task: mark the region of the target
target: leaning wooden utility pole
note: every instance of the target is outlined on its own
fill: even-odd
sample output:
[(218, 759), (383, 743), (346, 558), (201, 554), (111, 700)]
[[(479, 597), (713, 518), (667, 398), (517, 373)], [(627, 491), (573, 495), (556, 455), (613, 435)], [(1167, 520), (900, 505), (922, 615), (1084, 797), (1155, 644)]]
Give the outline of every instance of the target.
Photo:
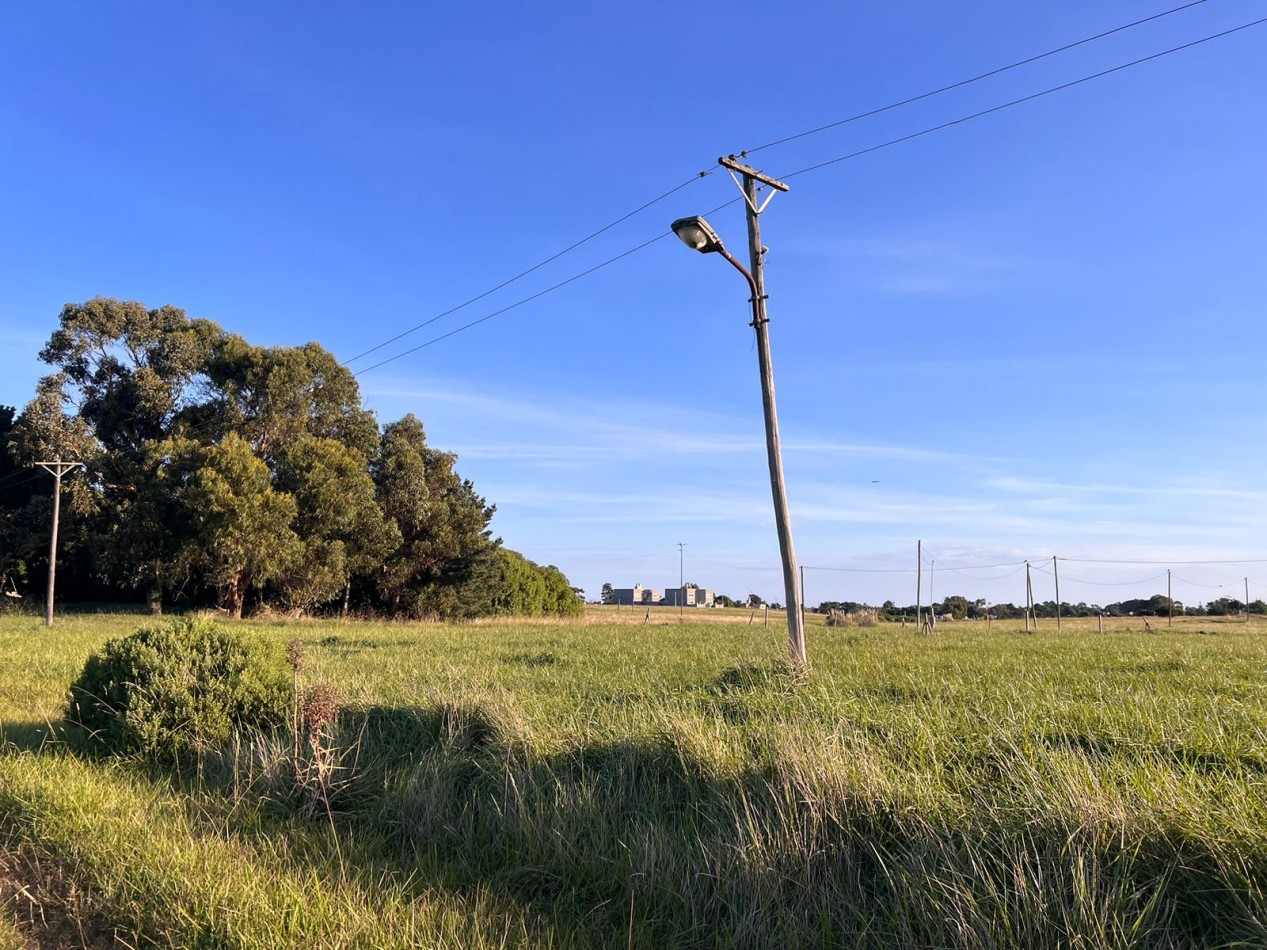
[(801, 596), (800, 609), (800, 617), (803, 631), (805, 628), (805, 568), (802, 564), (799, 568), (800, 576), (800, 592)]
[(53, 499), (53, 509), (46, 602), (46, 627), (52, 627), (53, 623), (56, 560), (60, 509), (60, 499), (61, 481), (64, 474), (79, 466), (79, 462), (65, 462), (58, 459), (51, 462), (36, 462), (38, 466), (53, 474), (55, 478), (55, 485)]
[(760, 239), (759, 216), (766, 204), (757, 204), (757, 182), (785, 193), (789, 187), (730, 156), (718, 158), (719, 164), (742, 177), (742, 188), (746, 209), (751, 277), (753, 325), (756, 334), (769, 468), (777, 533), (780, 546), (785, 592), (791, 662), (799, 671), (807, 668), (807, 655), (801, 609), (801, 597), (782, 462), (769, 337), (763, 267), (765, 250)]

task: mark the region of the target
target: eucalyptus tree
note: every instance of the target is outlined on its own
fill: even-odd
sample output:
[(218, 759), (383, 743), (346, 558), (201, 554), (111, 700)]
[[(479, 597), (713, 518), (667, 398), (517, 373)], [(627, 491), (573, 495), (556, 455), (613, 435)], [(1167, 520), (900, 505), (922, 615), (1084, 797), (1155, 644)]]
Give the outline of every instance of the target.
[(379, 432), (373, 413), (361, 407), (359, 386), (354, 375), (319, 344), (311, 342), (299, 347), (257, 347), (236, 336), (227, 336), (217, 343), (206, 367), (215, 394), (201, 410), (206, 419), (205, 426), (240, 433), (260, 455), (274, 465), (290, 447), (310, 437), (336, 440), (367, 462), (376, 448)]
[(460, 611), (460, 585), (469, 580), (481, 557), (500, 543), (492, 540), (488, 525), (496, 509), (477, 494), (471, 481), (461, 478), (454, 469), (457, 456), (428, 447), (423, 424), (411, 414), (385, 427), (370, 469), (376, 485), (379, 504), (384, 514), (398, 529), (402, 543), (385, 562), (378, 578), (379, 591), (393, 610), (422, 614), (448, 615)]
[(174, 558), (180, 539), (162, 471), (164, 455), (160, 447), (189, 426), (191, 417), (209, 388), (204, 369), (211, 351), (226, 334), (214, 321), (190, 318), (180, 307), (150, 308), (138, 302), (98, 297), (80, 304), (67, 304), (60, 314), (59, 325), (41, 352), (40, 359), (58, 369), (41, 383), (42, 389), (59, 388), (65, 400), (76, 407), (77, 438), (93, 443), (78, 455), (88, 465), (88, 477), (79, 483), (82, 491), (90, 491), (97, 504), (89, 525), (88, 542), (95, 551), (93, 562), (99, 572), (119, 584), (147, 588), (152, 608), (159, 609), (164, 591), (182, 573)]
[(231, 433), (215, 445), (204, 446), (185, 440), (170, 444), (163, 467), (177, 506), (184, 512), (185, 528), (176, 560), (200, 572), (217, 591), (229, 616), (240, 618), (248, 595), (294, 570), (303, 555), (303, 543), (292, 527), (297, 512), (294, 497), (274, 489), (268, 466), (237, 433)]
[(293, 496), (296, 506), (295, 530), (302, 540), (303, 552), (294, 567), (277, 581), (286, 602), (293, 611), (309, 610), (342, 595), (342, 612), (347, 613), (352, 577), (372, 574), (400, 546), (401, 538), (397, 524), (385, 517), (377, 502), (375, 486), (364, 460), (345, 444), (330, 438), (304, 438), (283, 450), (277, 465), (275, 486)]

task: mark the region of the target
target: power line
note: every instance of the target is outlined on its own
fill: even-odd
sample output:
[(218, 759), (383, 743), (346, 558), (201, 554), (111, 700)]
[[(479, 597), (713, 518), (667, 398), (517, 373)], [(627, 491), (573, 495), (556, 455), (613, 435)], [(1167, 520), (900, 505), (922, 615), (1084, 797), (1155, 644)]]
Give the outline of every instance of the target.
[(1059, 557), (1060, 561), (1097, 564), (1150, 565), (1224, 565), (1257, 564), (1267, 563), (1267, 559), (1213, 560), (1126, 560), (1083, 558)]
[(344, 361), (342, 365), (346, 366), (443, 318), (467, 307), (516, 282), (569, 253), (639, 213), (649, 208), (703, 177), (712, 174), (712, 170), (705, 170), (647, 202), (529, 268), (489, 289), (398, 334)]
[(1172, 575), (1173, 580), (1185, 585), (1208, 589), (1221, 589), (1232, 586), (1238, 586), (1242, 583), (1242, 579), (1226, 582), (1222, 584), (1205, 584), (1191, 581), (1184, 578), (1181, 578), (1176, 575)]
[[(1267, 23), (1267, 18), (1262, 18), (1067, 82), (985, 109), (782, 175), (784, 179), (811, 173), (833, 165), (876, 152), (1002, 111), (1107, 76)], [(659, 241), (671, 232), (664, 232), (658, 236), (554, 285), (449, 332), (376, 363), (357, 372), (358, 376), (439, 342), (550, 293)], [(737, 197), (704, 214), (712, 214), (742, 200)], [(665, 197), (701, 176), (697, 176), (666, 193)], [(438, 318), (434, 318), (419, 325), (424, 326)]]
[(872, 568), (868, 569), (864, 568), (820, 567), (804, 565), (804, 569), (808, 571), (817, 571), (843, 573), (899, 573), (903, 574), (912, 573), (916, 573), (916, 569), (904, 568), (896, 568), (888, 569)]
[[(1076, 583), (1101, 587), (1123, 587), (1146, 583), (1165, 578), (1166, 574), (1160, 574), (1140, 579), (1116, 582), (1109, 582), (1093, 581), (1075, 577), (1069, 577), (1062, 575), (1061, 580)], [(1036, 572), (1050, 576), (1054, 573), (1050, 570), (1045, 569), (1033, 563), (1031, 568)]]
[[(43, 473), (38, 470), (32, 469), (30, 470), (21, 470), (13, 472), (6, 476), (0, 477), (0, 488), (7, 490), (11, 490), (37, 478)], [(14, 479), (15, 477), (17, 480), (7, 484), (4, 483), (9, 479)]]
[(791, 172), (781, 174), (779, 178), (786, 179), (810, 173), (820, 169), (900, 144), (1020, 105), (1176, 53), (1267, 23), (1266, 17), (1140, 58), (991, 107), (896, 138)]
[[(909, 105), (995, 76), (1208, 2), (1208, 0), (1193, 1), (1030, 57), (930, 91), (745, 150), (742, 154), (750, 154)], [(580, 247), (639, 213), (651, 207), (712, 172), (705, 170), (690, 178), (505, 281), (449, 309), (437, 314), (346, 360), (343, 365), (349, 365), (443, 318), (461, 310), (520, 280)]]
[(943, 567), (943, 569), (972, 580), (983, 581), (994, 581), (1008, 578), (1014, 576), (1024, 569), (1024, 562), (1021, 562), (1006, 573), (997, 575), (990, 577), (980, 577), (965, 573), (963, 569), (959, 569), (951, 567)]
[(1076, 41), (1059, 47), (936, 89), (781, 138), (743, 151), (740, 155), (745, 156), (878, 115), (964, 87), (1093, 42), (1208, 2), (1208, 0), (1193, 0), (1193, 1)]
[(356, 377), (368, 372), (437, 343), (559, 289), (637, 252), (669, 236), (672, 232), (666, 231), (655, 237), (534, 294), (418, 345), (373, 364), (354, 373)]

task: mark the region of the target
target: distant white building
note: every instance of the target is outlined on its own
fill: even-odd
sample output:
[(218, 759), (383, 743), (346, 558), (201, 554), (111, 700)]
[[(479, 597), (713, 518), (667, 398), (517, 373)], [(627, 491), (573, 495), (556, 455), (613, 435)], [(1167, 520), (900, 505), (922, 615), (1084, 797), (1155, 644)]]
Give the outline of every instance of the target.
[(619, 605), (710, 607), (715, 606), (715, 590), (689, 586), (663, 590), (643, 587), (640, 583), (631, 588), (618, 588), (612, 590), (612, 603)]

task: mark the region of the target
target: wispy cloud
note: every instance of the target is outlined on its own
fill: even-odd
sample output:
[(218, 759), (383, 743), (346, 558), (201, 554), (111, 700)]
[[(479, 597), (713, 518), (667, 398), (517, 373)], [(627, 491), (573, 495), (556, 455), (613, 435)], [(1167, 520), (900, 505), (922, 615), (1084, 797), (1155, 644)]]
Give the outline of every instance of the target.
[[(463, 426), (460, 440), (445, 445), (465, 459), (495, 459), (588, 465), (601, 460), (625, 461), (651, 459), (765, 456), (764, 438), (752, 434), (751, 420), (682, 406), (594, 399), (570, 400), (562, 410), (558, 398), (548, 403), (515, 396), (464, 391), (455, 385), (425, 388), (385, 387), (367, 390), (375, 398), (448, 409), (470, 425)], [(868, 460), (980, 464), (1002, 461), (995, 457), (945, 452), (892, 444), (864, 443), (811, 437), (783, 441), (783, 449), (788, 460), (826, 456)], [(672, 424), (640, 422), (645, 419), (672, 420)], [(507, 437), (508, 428), (520, 437)]]
[(790, 250), (803, 256), (826, 258), (835, 268), (848, 267), (852, 280), (865, 280), (873, 289), (889, 293), (919, 295), (976, 293), (1008, 286), (1016, 282), (1022, 274), (1032, 269), (1031, 263), (1020, 255), (998, 251), (969, 237), (944, 237), (927, 234), (911, 233), (796, 242)]

